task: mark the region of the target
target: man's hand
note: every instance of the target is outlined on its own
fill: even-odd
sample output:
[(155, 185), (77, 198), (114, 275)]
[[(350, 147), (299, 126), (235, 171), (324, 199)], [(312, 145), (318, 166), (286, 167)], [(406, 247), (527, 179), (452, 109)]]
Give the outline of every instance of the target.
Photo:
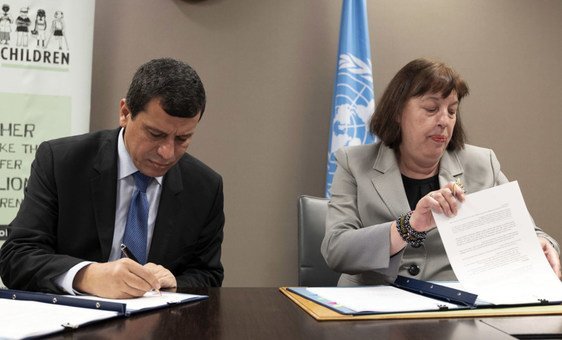
[(76, 275), (73, 282), (73, 288), (78, 291), (89, 294), (107, 298), (130, 298), (143, 296), (147, 292), (153, 290), (159, 290), (161, 287), (159, 280), (152, 271), (130, 259), (123, 258), (115, 261), (104, 263), (92, 263), (81, 269)]
[(161, 265), (157, 265), (153, 263), (148, 263), (143, 266), (148, 270), (157, 278), (160, 285), (162, 289), (169, 288), (177, 288), (177, 282), (175, 276), (167, 269)]
[(561, 277), (560, 262), (559, 255), (554, 248), (550, 242), (546, 239), (542, 237), (538, 237), (540, 243), (543, 251), (548, 261), (558, 278), (560, 279)]

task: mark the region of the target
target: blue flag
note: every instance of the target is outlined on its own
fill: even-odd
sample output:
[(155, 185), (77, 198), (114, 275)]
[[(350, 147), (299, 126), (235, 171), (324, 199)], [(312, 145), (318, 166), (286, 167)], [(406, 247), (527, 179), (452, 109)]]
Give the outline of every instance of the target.
[(369, 132), (368, 122), (375, 108), (370, 50), (369, 34), (366, 7), (366, 0), (343, 0), (340, 30), (338, 58), (331, 116), (330, 140), (329, 145), (325, 197), (331, 197), (331, 185), (336, 168), (335, 151), (344, 146), (374, 143), (375, 139)]

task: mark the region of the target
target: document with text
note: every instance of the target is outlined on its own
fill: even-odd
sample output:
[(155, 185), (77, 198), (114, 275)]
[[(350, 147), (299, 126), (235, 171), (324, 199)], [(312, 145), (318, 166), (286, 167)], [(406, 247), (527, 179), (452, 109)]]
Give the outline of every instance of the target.
[(477, 295), (479, 299), (498, 305), (562, 301), (562, 284), (555, 274), (544, 255), (536, 234), (533, 221), (529, 214), (517, 181), (509, 183), (467, 195), (465, 202), (461, 203), (457, 215), (449, 218), (442, 214), (433, 213), (443, 243), (453, 269), (458, 279), (466, 290)]

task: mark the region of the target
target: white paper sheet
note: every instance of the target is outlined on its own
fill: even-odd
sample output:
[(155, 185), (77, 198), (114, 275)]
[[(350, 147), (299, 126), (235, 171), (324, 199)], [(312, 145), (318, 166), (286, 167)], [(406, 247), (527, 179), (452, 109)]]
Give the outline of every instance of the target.
[(468, 291), (477, 294), (480, 299), (496, 304), (534, 303), (541, 299), (552, 301), (562, 301), (562, 284), (555, 275), (544, 255), (534, 230), (534, 225), (526, 207), (517, 181), (505, 184), (468, 195), (460, 207), (456, 216), (449, 218), (442, 214), (433, 214), (442, 240), (454, 272), (461, 283)]
[[(60, 331), (67, 327), (74, 328), (92, 322), (118, 316), (118, 312), (86, 308), (82, 308), (41, 302), (6, 299), (0, 298), (0, 340), (7, 339), (18, 339), (28, 337), (44, 335)], [(160, 294), (148, 293), (143, 297), (131, 299), (106, 299), (90, 296), (67, 296), (77, 299), (86, 299), (100, 301), (106, 301), (125, 304), (127, 314), (142, 310), (146, 310), (192, 300), (199, 300), (203, 295), (197, 295), (165, 292)]]
[(322, 297), (332, 303), (341, 305), (357, 312), (379, 312), (383, 313), (434, 310), (439, 310), (440, 306), (445, 306), (450, 309), (454, 309), (459, 308), (459, 306), (429, 298), (422, 295), (416, 294), (391, 286), (372, 286), (367, 287), (309, 288), (307, 290)]
[(128, 299), (109, 299), (90, 296), (72, 296), (76, 298), (105, 301), (126, 304), (126, 309), (127, 313), (130, 313), (146, 309), (151, 309), (181, 302), (200, 298), (202, 295), (196, 295), (179, 293), (165, 292), (161, 292), (160, 294), (156, 293), (147, 293), (143, 297)]
[(63, 330), (65, 326), (70, 327), (74, 327), (96, 321), (114, 317), (118, 315), (117, 312), (50, 304), (41, 302), (0, 299), (0, 339), (19, 339), (27, 337), (45, 335)]

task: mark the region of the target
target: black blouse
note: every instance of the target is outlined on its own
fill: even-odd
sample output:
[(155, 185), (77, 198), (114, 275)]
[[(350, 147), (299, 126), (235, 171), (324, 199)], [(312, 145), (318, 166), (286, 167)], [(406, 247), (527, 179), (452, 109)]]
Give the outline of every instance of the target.
[(439, 189), (439, 180), (438, 175), (433, 176), (425, 179), (413, 179), (406, 176), (402, 174), (402, 178), (409, 204), (411, 210), (414, 210), (419, 200), (430, 192), (434, 191)]

